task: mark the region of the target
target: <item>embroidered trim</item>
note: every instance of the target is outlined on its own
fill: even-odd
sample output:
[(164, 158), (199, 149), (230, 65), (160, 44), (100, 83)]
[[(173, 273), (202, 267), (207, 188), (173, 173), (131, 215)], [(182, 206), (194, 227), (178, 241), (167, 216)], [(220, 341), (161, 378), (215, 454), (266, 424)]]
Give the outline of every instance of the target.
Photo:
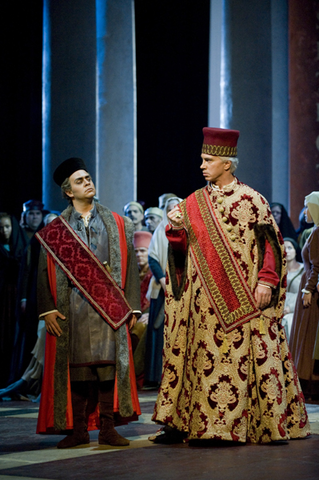
[[(206, 191), (199, 190), (193, 195), (196, 202), (191, 202), (190, 197), (187, 202), (180, 204), (182, 209), (185, 221), (189, 234), (191, 249), (191, 255), (196, 269), (209, 300), (220, 323), (226, 333), (260, 315), (260, 311), (257, 307), (252, 293), (244, 278), (231, 249), (210, 206), (210, 200)], [(188, 212), (192, 219), (197, 218), (196, 224), (190, 222)]]
[(203, 144), (202, 149), (202, 153), (215, 156), (236, 157), (237, 155), (237, 147), (224, 146)]

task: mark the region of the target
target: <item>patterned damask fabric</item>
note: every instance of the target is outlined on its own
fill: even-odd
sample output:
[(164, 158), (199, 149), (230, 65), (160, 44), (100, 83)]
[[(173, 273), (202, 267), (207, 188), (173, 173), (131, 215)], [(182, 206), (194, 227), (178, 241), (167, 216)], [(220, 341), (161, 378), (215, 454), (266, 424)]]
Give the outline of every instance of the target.
[[(279, 321), (284, 299), (283, 289), (280, 290), (278, 305), (265, 309), (263, 317), (263, 329), (260, 324), (260, 318), (255, 318), (227, 333), (228, 352), (223, 349), (224, 331), (213, 310), (191, 256), (188, 251), (187, 279), (181, 299), (176, 301), (173, 294), (170, 273), (167, 282), (162, 381), (153, 416), (154, 421), (171, 426), (188, 433), (188, 439), (215, 439), (244, 442), (260, 443), (302, 437), (309, 434), (309, 424), (303, 396), (287, 344), (284, 330)], [(221, 217), (221, 224), (227, 236), (235, 235), (237, 240), (229, 242), (253, 292), (258, 279), (258, 254), (254, 230), (255, 223), (266, 223), (275, 226), (266, 200), (248, 187), (237, 182), (222, 194), (208, 188), (212, 202), (212, 206)], [(219, 209), (221, 203), (224, 208), (222, 213)], [(226, 229), (227, 225), (232, 225), (232, 230)], [(217, 201), (222, 196), (223, 202)], [(284, 285), (284, 270), (282, 281)]]
[(87, 246), (76, 234), (63, 217), (57, 217), (53, 222), (36, 234), (38, 239), (42, 245), (69, 278), (110, 326), (116, 329), (123, 325), (131, 313), (131, 309), (121, 290), (101, 263)]

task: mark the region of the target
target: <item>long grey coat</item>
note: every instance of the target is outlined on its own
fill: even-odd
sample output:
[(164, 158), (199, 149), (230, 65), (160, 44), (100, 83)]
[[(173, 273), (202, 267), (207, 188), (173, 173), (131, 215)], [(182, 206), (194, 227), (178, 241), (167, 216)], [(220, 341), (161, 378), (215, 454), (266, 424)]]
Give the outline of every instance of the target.
[[(67, 319), (58, 321), (63, 333), (57, 338), (56, 349), (56, 360), (54, 372), (54, 420), (56, 430), (62, 430), (66, 429), (65, 416), (67, 401), (67, 375), (69, 336), (69, 298), (71, 290), (70, 282), (62, 270), (56, 265), (57, 301), (56, 308), (50, 290), (47, 269), (46, 251), (42, 248), (39, 261), (38, 278), (38, 307), (39, 315), (57, 308)], [(116, 344), (116, 371), (117, 375), (120, 416), (129, 417), (133, 414), (133, 410), (130, 393), (129, 362), (126, 325), (125, 324), (115, 332)], [(134, 231), (132, 221), (126, 217), (124, 218), (127, 247), (127, 270), (125, 286), (125, 295), (133, 310), (140, 310), (140, 292), (138, 268), (133, 245), (133, 237)], [(122, 277), (121, 266), (121, 256), (118, 229), (112, 212), (106, 207), (96, 203), (97, 211), (101, 217), (108, 234), (109, 244), (109, 263), (112, 270), (111, 274), (116, 283), (121, 286)], [(70, 206), (60, 214), (68, 221), (72, 211), (72, 206)]]

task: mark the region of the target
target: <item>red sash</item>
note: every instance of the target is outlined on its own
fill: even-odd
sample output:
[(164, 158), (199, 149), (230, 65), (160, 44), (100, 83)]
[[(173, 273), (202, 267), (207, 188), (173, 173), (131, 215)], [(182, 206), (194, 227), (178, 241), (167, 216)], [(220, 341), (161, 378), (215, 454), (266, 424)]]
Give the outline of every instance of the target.
[[(37, 238), (48, 253), (64, 272), (72, 282), (76, 286), (105, 321), (116, 331), (124, 323), (133, 312), (121, 289), (116, 283), (106, 269), (83, 241), (79, 237), (64, 218), (60, 216), (39, 232), (35, 234)], [(121, 274), (125, 275), (126, 271)]]
[(197, 191), (180, 204), (184, 217), (190, 240), (191, 255), (196, 269), (211, 305), (221, 325), (226, 333), (256, 317), (260, 316), (260, 310), (257, 308), (253, 294), (245, 279), (228, 242), (212, 208), (208, 193), (205, 188)]

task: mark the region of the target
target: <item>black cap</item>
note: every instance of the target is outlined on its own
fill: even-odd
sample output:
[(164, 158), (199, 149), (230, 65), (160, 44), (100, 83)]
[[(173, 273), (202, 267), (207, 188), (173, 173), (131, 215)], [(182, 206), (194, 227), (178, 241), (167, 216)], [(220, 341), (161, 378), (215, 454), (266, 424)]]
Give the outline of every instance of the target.
[(65, 180), (65, 179), (69, 177), (75, 172), (79, 170), (85, 170), (87, 173), (88, 171), (84, 161), (80, 158), (73, 157), (66, 160), (59, 165), (54, 172), (53, 177), (54, 180), (60, 187)]
[(41, 201), (32, 199), (24, 203), (23, 204), (23, 212), (26, 212), (32, 210), (37, 210), (42, 211), (44, 207), (44, 205)]

